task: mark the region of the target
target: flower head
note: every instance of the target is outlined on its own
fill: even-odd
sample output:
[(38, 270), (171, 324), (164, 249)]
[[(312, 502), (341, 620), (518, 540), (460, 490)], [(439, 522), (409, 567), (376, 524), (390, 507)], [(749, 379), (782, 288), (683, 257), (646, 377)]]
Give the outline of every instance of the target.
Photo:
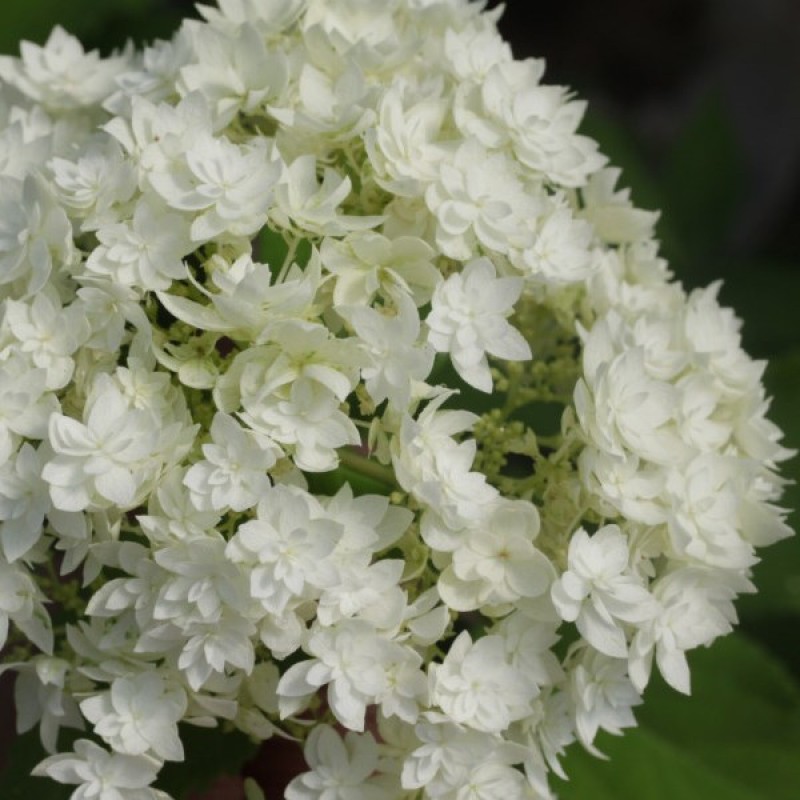
[[(102, 57), (57, 27), (44, 45), (22, 43), (20, 57), (0, 56), (0, 649), (13, 654), (20, 730), (37, 725), (50, 755), (34, 771), (72, 787), (75, 800), (167, 800), (156, 786), (162, 762), (184, 759), (183, 722), (263, 739), (278, 734), (302, 737), (309, 771), (290, 780), (287, 800), (531, 800), (551, 797), (549, 773), (566, 777), (559, 757), (574, 740), (596, 754), (596, 736), (629, 728), (654, 665), (673, 688), (689, 692), (689, 652), (730, 631), (759, 549), (788, 535), (779, 464), (791, 455), (769, 415), (763, 364), (744, 353), (738, 318), (718, 302), (719, 283), (687, 293), (673, 278), (653, 236), (657, 214), (635, 208), (620, 176), (580, 128), (585, 104), (564, 87), (546, 84), (543, 60), (516, 60), (496, 28), (500, 12), (465, 0), (219, 0), (167, 41)], [(73, 752), (58, 754), (58, 731), (83, 725), (109, 749), (80, 738)]]

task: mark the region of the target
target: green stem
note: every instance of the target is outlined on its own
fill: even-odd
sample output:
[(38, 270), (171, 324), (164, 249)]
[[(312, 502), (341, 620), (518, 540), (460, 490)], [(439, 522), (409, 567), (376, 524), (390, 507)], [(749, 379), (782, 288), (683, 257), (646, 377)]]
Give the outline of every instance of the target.
[(299, 244), (299, 240), (295, 237), (288, 242), (288, 250), (275, 284), (282, 283), (293, 263)]
[(513, 372), (508, 378), (508, 389), (506, 395), (506, 400), (503, 409), (503, 416), (506, 420), (520, 405), (517, 398), (521, 375), (519, 373)]
[(341, 464), (356, 472), (393, 488), (401, 488), (398, 483), (394, 473), (392, 469), (377, 462), (350, 449), (345, 448), (338, 451)]
[(554, 465), (571, 456), (575, 448), (579, 443), (578, 437), (575, 431), (572, 430), (567, 433), (557, 451), (549, 457), (549, 461)]

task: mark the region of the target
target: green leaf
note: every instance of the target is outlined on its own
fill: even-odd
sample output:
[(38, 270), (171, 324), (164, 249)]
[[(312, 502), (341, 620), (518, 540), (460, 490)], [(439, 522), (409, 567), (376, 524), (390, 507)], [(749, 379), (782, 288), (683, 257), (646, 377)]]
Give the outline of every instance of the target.
[(605, 735), (599, 739), (600, 748), (611, 760), (605, 761), (594, 758), (585, 751), (574, 751), (565, 761), (565, 768), (571, 779), (567, 782), (558, 781), (555, 787), (560, 800), (718, 800), (760, 800), (760, 796), (708, 768), (689, 753), (654, 735), (644, 728), (626, 733), (621, 739)]
[(631, 132), (631, 127), (590, 107), (587, 112), (581, 131), (598, 142), (601, 152), (608, 157), (610, 164), (623, 169), (618, 188), (630, 187), (632, 201), (637, 207), (662, 212), (656, 227), (657, 237), (661, 241), (663, 254), (668, 260), (680, 263), (684, 261), (684, 248), (677, 222), (660, 181), (654, 172), (643, 149), (641, 139)]
[(274, 278), (276, 277), (288, 252), (288, 244), (281, 234), (265, 225), (256, 237), (254, 244), (254, 259), (260, 263), (269, 265), (272, 270)]
[[(754, 581), (758, 588), (758, 594), (742, 598), (740, 605), (743, 617), (747, 619), (773, 614), (800, 616), (800, 537), (795, 536), (761, 552), (762, 561), (754, 568)], [(768, 391), (773, 398), (770, 417), (785, 431), (785, 445), (797, 450), (800, 446), (800, 348), (770, 361), (764, 378)], [(792, 510), (788, 519), (795, 531), (800, 530), (800, 458), (795, 457), (781, 465), (781, 474), (792, 482), (786, 489), (780, 505)], [(794, 658), (800, 670), (800, 655), (795, 647)]]
[(355, 496), (370, 494), (387, 495), (395, 488), (394, 486), (366, 475), (345, 465), (341, 465), (334, 470), (323, 473), (305, 473), (309, 488), (314, 494), (334, 496), (345, 483), (349, 484)]
[(685, 262), (689, 268), (702, 272), (706, 258), (718, 249), (732, 226), (736, 210), (744, 189), (741, 155), (736, 140), (734, 127), (721, 99), (712, 94), (699, 105), (695, 114), (681, 133), (665, 163), (663, 173), (664, 206), (677, 230), (681, 243), (691, 255)]
[[(14, 738), (7, 754), (7, 764), (0, 774), (0, 796), (5, 800), (67, 800), (76, 787), (62, 785), (48, 778), (31, 776), (31, 770), (48, 755), (40, 743), (38, 727), (28, 733)], [(59, 738), (59, 745), (62, 752), (71, 750), (71, 742), (78, 737), (69, 732), (63, 732)]]
[(91, 0), (70, 0), (69, 4), (60, 0), (3, 0), (3, 24), (0, 28), (0, 52), (18, 55), (20, 41), (26, 40), (43, 43), (54, 26), (58, 24), (80, 38), (87, 49), (99, 47), (105, 52), (123, 46), (127, 40), (132, 38), (138, 41), (169, 37), (178, 26), (179, 20), (177, 9), (171, 10), (157, 0), (117, 0), (101, 3)]
[[(180, 734), (185, 748), (186, 758), (184, 762), (167, 764), (160, 773), (155, 786), (168, 792), (177, 800), (183, 800), (191, 793), (206, 789), (223, 774), (238, 775), (243, 765), (255, 754), (257, 747), (250, 739), (237, 731), (222, 731), (218, 729), (204, 729), (182, 724)], [(7, 755), (7, 766), (0, 774), (0, 797), (5, 800), (68, 800), (76, 787), (60, 784), (48, 778), (30, 776), (31, 770), (47, 756), (40, 742), (37, 729), (15, 738)], [(75, 739), (87, 736), (86, 732), (62, 731), (59, 741), (59, 752), (69, 752)]]
[(800, 272), (794, 264), (762, 262), (747, 262), (733, 266), (714, 263), (711, 267), (718, 277), (724, 277), (720, 298), (723, 304), (731, 307), (743, 321), (743, 344), (748, 353), (756, 357), (771, 357), (788, 352), (800, 345), (800, 333), (797, 322), (797, 300), (800, 296)]
[[(693, 697), (678, 696), (661, 682), (656, 683), (648, 694), (640, 716), (643, 725), (674, 744), (686, 747), (707, 766), (757, 792), (767, 800), (794, 799), (800, 780), (800, 687), (780, 662), (761, 647), (740, 633), (718, 641), (710, 648), (695, 652), (691, 659), (693, 679)], [(767, 759), (773, 767), (770, 771), (763, 768)], [(743, 752), (753, 752), (746, 758), (742, 757)]]
[(697, 749), (719, 742), (739, 743), (750, 740), (763, 743), (792, 743), (800, 748), (800, 686), (781, 664), (759, 645), (740, 633), (717, 639), (711, 647), (695, 650), (689, 655), (692, 674), (692, 696), (688, 697), (677, 693), (660, 680), (655, 680), (646, 693), (645, 702), (638, 714), (641, 724), (676, 742), (693, 739), (692, 746)]
[(655, 210), (662, 207), (664, 196), (647, 161), (637, 138), (632, 134), (629, 126), (619, 123), (616, 119), (590, 107), (587, 112), (580, 131), (597, 141), (603, 154), (608, 157), (609, 163), (622, 169), (619, 187), (631, 187), (634, 205)]
[[(795, 616), (800, 625), (800, 540), (796, 536), (778, 543), (763, 553), (761, 562), (754, 568), (753, 580), (758, 590), (756, 594), (744, 596), (739, 601), (739, 609), (744, 622), (758, 627), (765, 627), (767, 616), (776, 615), (783, 618)], [(774, 638), (785, 637), (786, 633), (779, 630), (774, 632)], [(796, 661), (799, 654), (795, 649), (794, 656)], [(770, 633), (764, 629), (761, 634)], [(797, 494), (796, 488), (793, 494)]]
[(183, 724), (180, 728), (180, 734), (185, 750), (186, 757), (183, 762), (166, 764), (159, 775), (156, 786), (165, 791), (177, 800), (187, 798), (190, 793), (199, 792), (210, 787), (221, 775), (239, 775), (244, 764), (254, 756), (259, 747), (246, 736), (236, 730), (207, 729)]
[(691, 653), (693, 696), (684, 698), (654, 676), (638, 714), (641, 727), (618, 738), (603, 736), (598, 745), (612, 759), (607, 762), (596, 760), (577, 747), (564, 762), (570, 782), (557, 785), (558, 795), (566, 800), (725, 800), (787, 800), (795, 797), (800, 780), (800, 687), (777, 660), (740, 633), (717, 641), (712, 647)]

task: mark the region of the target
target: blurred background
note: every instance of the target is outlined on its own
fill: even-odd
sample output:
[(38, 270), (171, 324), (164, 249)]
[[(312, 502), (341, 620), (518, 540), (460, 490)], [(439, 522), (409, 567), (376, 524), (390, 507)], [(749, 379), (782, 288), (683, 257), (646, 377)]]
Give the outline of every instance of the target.
[[(518, 58), (534, 56), (547, 59), (546, 81), (569, 86), (590, 105), (584, 128), (619, 167), (637, 205), (663, 211), (658, 228), (663, 250), (678, 278), (689, 288), (723, 278), (722, 299), (744, 318), (744, 342), (751, 355), (770, 360), (765, 379), (774, 399), (772, 417), (785, 430), (787, 446), (800, 447), (800, 4), (795, 0), (581, 0), (557, 3), (508, 0), (500, 26)], [(603, 763), (575, 750), (566, 761), (571, 781), (556, 788), (566, 800), (794, 800), (800, 785), (800, 538), (769, 548), (754, 573), (760, 593), (740, 600), (741, 627), (736, 634), (692, 656), (693, 698), (683, 698), (654, 680), (637, 715), (642, 726), (621, 738), (601, 737), (600, 746), (612, 759)], [(195, 14), (191, 0), (3, 0), (0, 12), (0, 52), (17, 53), (20, 39), (42, 42), (56, 22), (105, 53), (133, 38), (137, 44), (169, 36), (184, 16)], [(189, 744), (187, 765), (167, 768), (167, 787), (178, 797), (233, 800), (243, 797), (239, 773), (254, 775), (277, 797), (285, 755), (256, 754), (243, 739), (198, 733)], [(23, 778), (37, 758), (34, 734), (12, 742), (8, 723), (0, 734), (12, 749), (0, 778), (0, 798), (68, 798), (70, 789)], [(800, 508), (800, 488), (788, 485), (784, 506)], [(800, 480), (797, 457), (783, 469), (790, 481)], [(215, 775), (223, 768), (235, 776), (215, 784)], [(798, 511), (790, 518), (796, 531), (800, 526)]]

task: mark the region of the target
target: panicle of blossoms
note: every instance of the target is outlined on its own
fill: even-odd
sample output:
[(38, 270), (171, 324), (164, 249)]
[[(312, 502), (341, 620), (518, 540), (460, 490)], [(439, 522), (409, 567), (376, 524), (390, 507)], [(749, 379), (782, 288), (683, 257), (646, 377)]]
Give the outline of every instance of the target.
[[(23, 42), (20, 57), (0, 57), (0, 637), (4, 668), (15, 671), (19, 731), (38, 726), (47, 756), (34, 772), (73, 787), (72, 798), (159, 800), (158, 773), (165, 762), (185, 759), (182, 725), (233, 726), (257, 741), (276, 735), (302, 739), (308, 769), (285, 790), (287, 799), (533, 800), (552, 796), (547, 779), (573, 741), (597, 754), (596, 734), (630, 728), (654, 665), (677, 691), (691, 691), (687, 652), (733, 629), (736, 596), (748, 591), (757, 549), (787, 536), (778, 464), (790, 456), (768, 414), (762, 364), (742, 351), (739, 319), (718, 303), (718, 284), (686, 294), (658, 254), (655, 213), (637, 209), (593, 141), (579, 132), (585, 105), (565, 88), (546, 84), (542, 60), (515, 60), (496, 28), (499, 12), (465, 0), (220, 0), (166, 41), (102, 58), (57, 27), (43, 46)], [(83, 730), (72, 752), (58, 752), (63, 727)]]

